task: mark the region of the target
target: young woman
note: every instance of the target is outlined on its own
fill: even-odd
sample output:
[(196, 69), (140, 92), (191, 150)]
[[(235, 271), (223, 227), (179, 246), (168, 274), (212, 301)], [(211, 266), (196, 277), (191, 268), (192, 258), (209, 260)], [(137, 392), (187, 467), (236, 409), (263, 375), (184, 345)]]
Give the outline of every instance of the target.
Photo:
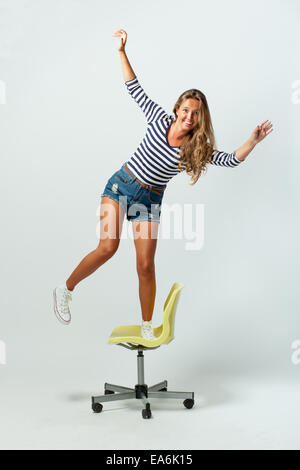
[(190, 89), (180, 95), (173, 108), (174, 117), (169, 115), (146, 95), (132, 69), (125, 52), (127, 33), (123, 30), (117, 30), (113, 36), (120, 38), (118, 49), (120, 55), (125, 84), (129, 93), (144, 113), (147, 121), (147, 130), (144, 138), (133, 155), (109, 178), (102, 194), (100, 213), (100, 241), (96, 249), (84, 257), (65, 283), (54, 289), (54, 311), (58, 319), (65, 324), (70, 324), (71, 318), (69, 303), (72, 298), (72, 292), (77, 284), (96, 270), (112, 257), (118, 249), (125, 213), (128, 220), (132, 221), (135, 247), (137, 272), (139, 280), (139, 295), (143, 320), (141, 333), (144, 338), (153, 339), (152, 318), (155, 300), (156, 288), (154, 259), (156, 247), (161, 204), (168, 181), (181, 171), (185, 170), (191, 177), (194, 185), (205, 170), (207, 163), (232, 167), (239, 165), (262, 139), (272, 131), (272, 124), (268, 120), (257, 126), (247, 141), (231, 154), (219, 151), (214, 149), (215, 141), (208, 104), (205, 95), (197, 89)]

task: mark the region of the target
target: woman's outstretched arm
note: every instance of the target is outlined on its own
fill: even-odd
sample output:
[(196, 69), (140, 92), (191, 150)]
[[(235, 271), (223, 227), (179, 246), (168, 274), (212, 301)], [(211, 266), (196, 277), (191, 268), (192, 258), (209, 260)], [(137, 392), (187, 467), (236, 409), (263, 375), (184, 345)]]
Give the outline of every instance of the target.
[(146, 119), (149, 124), (154, 121), (161, 118), (166, 113), (164, 109), (158, 104), (148, 97), (144, 90), (141, 86), (128, 60), (127, 56), (125, 52), (125, 46), (127, 38), (127, 33), (123, 30), (118, 30), (114, 33), (114, 37), (121, 37), (120, 42), (118, 48), (120, 54), (123, 74), (124, 78), (125, 84), (129, 93), (137, 104), (142, 110), (145, 115)]
[(236, 157), (239, 161), (244, 161), (248, 155), (253, 149), (256, 145), (258, 143), (266, 137), (273, 130), (271, 122), (267, 120), (260, 125), (256, 127), (252, 133), (250, 138), (240, 147), (235, 151)]
[(133, 80), (136, 76), (130, 64), (125, 51), (125, 47), (127, 39), (127, 35), (126, 31), (122, 30), (118, 30), (114, 33), (113, 37), (120, 37), (120, 42), (118, 48), (119, 53), (120, 55), (122, 70), (125, 82), (128, 81)]

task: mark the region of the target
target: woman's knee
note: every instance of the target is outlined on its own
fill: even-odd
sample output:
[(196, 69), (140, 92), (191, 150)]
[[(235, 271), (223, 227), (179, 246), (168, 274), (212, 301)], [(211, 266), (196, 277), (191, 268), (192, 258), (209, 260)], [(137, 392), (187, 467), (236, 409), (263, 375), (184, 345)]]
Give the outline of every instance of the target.
[(101, 241), (100, 242), (96, 250), (100, 252), (103, 257), (103, 255), (109, 258), (113, 256), (116, 252), (118, 250), (119, 244), (119, 240), (111, 240), (113, 239), (109, 240)]
[(154, 271), (155, 273), (155, 268), (154, 261), (153, 259), (149, 259), (143, 258), (144, 259), (137, 260), (137, 271), (139, 276), (148, 276), (153, 275)]

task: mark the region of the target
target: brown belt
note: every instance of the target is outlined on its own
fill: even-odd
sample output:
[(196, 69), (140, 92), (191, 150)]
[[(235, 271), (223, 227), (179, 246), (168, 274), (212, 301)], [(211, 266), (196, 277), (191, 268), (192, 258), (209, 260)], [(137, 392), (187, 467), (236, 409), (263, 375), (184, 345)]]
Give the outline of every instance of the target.
[[(152, 185), (152, 191), (159, 195), (161, 195), (165, 188), (163, 189), (157, 187), (153, 187)], [(151, 190), (151, 188), (150, 186), (143, 183), (136, 178), (136, 181), (142, 186), (149, 190)], [(132, 174), (127, 167), (126, 164), (124, 166), (127, 172), (133, 177), (135, 177), (136, 176)]]

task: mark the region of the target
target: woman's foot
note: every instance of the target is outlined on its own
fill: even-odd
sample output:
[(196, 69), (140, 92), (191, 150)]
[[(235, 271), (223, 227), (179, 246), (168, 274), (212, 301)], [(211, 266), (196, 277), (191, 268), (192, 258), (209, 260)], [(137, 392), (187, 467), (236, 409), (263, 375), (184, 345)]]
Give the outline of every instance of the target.
[(55, 288), (53, 292), (54, 306), (54, 310), (55, 314), (59, 321), (66, 325), (70, 324), (71, 320), (71, 315), (68, 302), (72, 300), (72, 292), (68, 290), (65, 284)]
[(153, 340), (157, 338), (154, 335), (152, 325), (152, 321), (143, 321), (142, 324), (141, 333), (143, 338), (149, 340)]

